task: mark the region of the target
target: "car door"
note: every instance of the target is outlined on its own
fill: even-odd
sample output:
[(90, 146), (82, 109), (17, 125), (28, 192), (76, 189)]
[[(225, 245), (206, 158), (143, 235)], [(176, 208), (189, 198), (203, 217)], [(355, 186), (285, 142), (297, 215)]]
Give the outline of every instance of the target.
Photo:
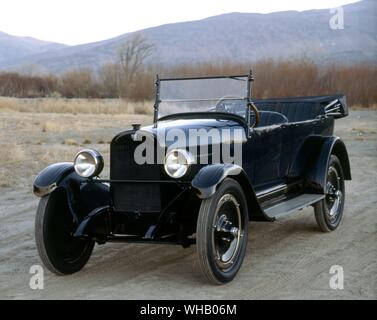
[(257, 128), (252, 129), (250, 138), (249, 138), (246, 149), (246, 156), (249, 163), (245, 166), (249, 169), (253, 171), (250, 178), (254, 187), (258, 189), (261, 188), (265, 185), (272, 185), (282, 180), (283, 178), (281, 167), (281, 160), (283, 148), (282, 143), (283, 132), (281, 124), (272, 126)]

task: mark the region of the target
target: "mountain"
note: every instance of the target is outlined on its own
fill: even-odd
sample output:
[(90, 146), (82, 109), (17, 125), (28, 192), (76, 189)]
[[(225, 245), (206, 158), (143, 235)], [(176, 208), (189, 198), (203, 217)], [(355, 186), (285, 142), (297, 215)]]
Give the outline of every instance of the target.
[(8, 65), (15, 61), (34, 55), (41, 54), (60, 49), (66, 48), (66, 45), (50, 42), (40, 40), (29, 37), (22, 37), (10, 35), (6, 33), (0, 31), (0, 65)]
[[(277, 12), (268, 14), (244, 13), (231, 13), (208, 18), (203, 20), (169, 24), (147, 29), (140, 30), (146, 39), (155, 45), (154, 55), (150, 58), (150, 62), (165, 64), (197, 63), (209, 61), (230, 60), (236, 62), (251, 62), (265, 58), (281, 59), (288, 58), (292, 59), (303, 57), (310, 58), (320, 63), (353, 63), (364, 62), (377, 64), (377, 0), (364, 0), (359, 2), (343, 6), (344, 10), (344, 30), (334, 30), (330, 28), (329, 21), (334, 14), (329, 9), (321, 10), (312, 10), (300, 12), (294, 11)], [(26, 66), (34, 65), (39, 71), (61, 73), (71, 68), (88, 67), (98, 68), (102, 63), (115, 61), (117, 54), (117, 49), (128, 40), (132, 32), (115, 38), (99, 42), (62, 48), (57, 50), (47, 51), (22, 58), (12, 63), (0, 63), (0, 68), (21, 70)]]

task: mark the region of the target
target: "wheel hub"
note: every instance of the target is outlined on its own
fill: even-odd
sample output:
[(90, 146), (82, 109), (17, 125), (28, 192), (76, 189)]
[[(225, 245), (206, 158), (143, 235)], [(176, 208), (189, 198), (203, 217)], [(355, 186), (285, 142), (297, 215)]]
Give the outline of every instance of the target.
[(239, 232), (239, 228), (233, 226), (233, 222), (229, 221), (226, 215), (222, 215), (219, 219), (218, 223), (215, 227), (216, 231), (226, 233), (234, 237), (237, 237)]

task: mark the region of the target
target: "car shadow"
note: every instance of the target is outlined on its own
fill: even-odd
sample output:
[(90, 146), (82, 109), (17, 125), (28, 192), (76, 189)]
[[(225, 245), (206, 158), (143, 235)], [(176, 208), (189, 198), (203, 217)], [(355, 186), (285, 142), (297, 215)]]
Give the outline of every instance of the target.
[[(100, 246), (96, 246), (92, 257), (87, 266), (83, 271), (87, 277), (91, 275), (95, 276), (100, 273), (106, 280), (106, 274), (110, 274), (108, 282), (121, 282), (134, 281), (138, 279), (159, 278), (160, 281), (169, 282), (191, 282), (192, 284), (201, 285), (206, 284), (201, 276), (199, 267), (196, 258), (196, 245), (184, 249), (180, 246), (170, 245), (146, 244), (128, 244), (110, 243)], [(309, 214), (308, 209), (306, 209), (307, 212), (299, 213), (274, 222), (250, 222), (249, 227), (249, 236), (247, 253), (245, 260), (249, 259), (257, 247), (258, 255), (262, 256), (274, 254), (273, 248), (278, 244), (284, 242), (287, 246), (292, 245), (293, 247), (298, 240), (310, 237), (315, 237), (322, 234), (317, 227), (314, 216)], [(276, 250), (276, 254), (281, 253)]]

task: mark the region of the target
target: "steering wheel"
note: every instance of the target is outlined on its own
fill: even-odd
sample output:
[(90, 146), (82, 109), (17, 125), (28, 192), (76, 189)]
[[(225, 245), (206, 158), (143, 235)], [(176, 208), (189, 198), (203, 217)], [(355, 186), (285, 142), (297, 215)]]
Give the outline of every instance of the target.
[[(224, 96), (217, 101), (215, 108), (216, 111), (231, 113), (230, 109), (225, 105), (224, 106), (223, 101), (231, 99), (239, 99), (244, 100), (244, 98), (236, 96)], [(255, 104), (251, 101), (248, 104), (248, 108), (250, 108), (253, 112), (255, 115), (255, 123), (251, 126), (254, 127), (255, 127), (259, 124), (260, 120), (260, 115), (258, 110)]]

